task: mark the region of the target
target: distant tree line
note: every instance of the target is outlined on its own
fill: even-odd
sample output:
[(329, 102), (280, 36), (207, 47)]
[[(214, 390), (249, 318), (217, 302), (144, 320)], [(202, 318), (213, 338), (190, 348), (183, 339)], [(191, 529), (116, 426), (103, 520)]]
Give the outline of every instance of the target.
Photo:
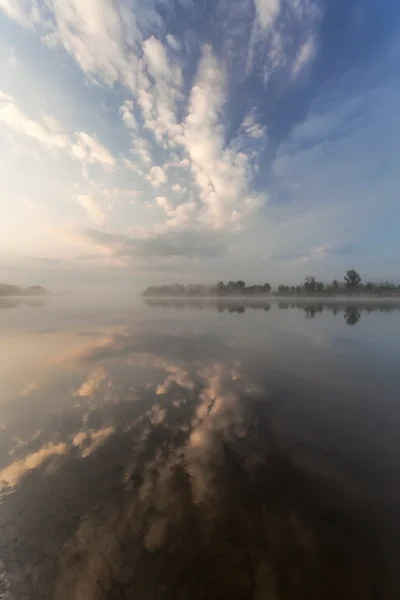
[[(371, 282), (363, 283), (360, 275), (356, 270), (351, 269), (346, 272), (342, 283), (335, 279), (329, 284), (325, 284), (312, 276), (307, 276), (302, 285), (279, 285), (277, 292), (281, 295), (315, 295), (338, 296), (352, 294), (361, 294), (381, 296), (400, 295), (400, 286), (390, 282), (380, 284)], [(184, 285), (176, 283), (171, 285), (151, 286), (144, 291), (143, 296), (148, 297), (186, 297), (229, 296), (262, 296), (271, 292), (271, 287), (269, 283), (247, 286), (243, 280), (225, 282), (219, 281), (214, 287), (201, 284), (192, 284)]]
[(143, 296), (147, 297), (158, 296), (182, 297), (201, 296), (240, 296), (263, 295), (271, 292), (271, 287), (269, 283), (258, 285), (247, 286), (243, 280), (237, 281), (230, 281), (226, 284), (222, 281), (218, 282), (215, 286), (208, 286), (200, 284), (193, 284), (185, 285), (179, 284), (156, 286), (151, 286), (144, 291)]
[(41, 286), (30, 286), (26, 288), (23, 288), (19, 286), (10, 284), (0, 284), (0, 297), (25, 296), (45, 296), (50, 292)]
[(352, 269), (347, 271), (342, 283), (335, 279), (331, 283), (326, 285), (322, 281), (318, 281), (315, 276), (306, 276), (303, 286), (297, 286), (279, 285), (278, 290), (279, 295), (314, 295), (323, 294), (331, 296), (336, 296), (352, 294), (383, 295), (400, 295), (400, 286), (389, 282), (380, 284), (371, 282), (363, 283), (360, 275), (356, 270)]

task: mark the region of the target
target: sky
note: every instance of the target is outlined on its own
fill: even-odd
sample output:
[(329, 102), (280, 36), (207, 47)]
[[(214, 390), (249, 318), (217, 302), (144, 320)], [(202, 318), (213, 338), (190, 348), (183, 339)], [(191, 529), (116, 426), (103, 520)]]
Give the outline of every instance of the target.
[(56, 289), (72, 289), (78, 285), (129, 285), (140, 290), (144, 285), (176, 281), (212, 283), (220, 280), (243, 279), (247, 282), (294, 283), (311, 274), (326, 280), (341, 279), (348, 268), (356, 268), (365, 279), (400, 281), (400, 67), (400, 2), (391, 0), (0, 0), (0, 281), (46, 285)]

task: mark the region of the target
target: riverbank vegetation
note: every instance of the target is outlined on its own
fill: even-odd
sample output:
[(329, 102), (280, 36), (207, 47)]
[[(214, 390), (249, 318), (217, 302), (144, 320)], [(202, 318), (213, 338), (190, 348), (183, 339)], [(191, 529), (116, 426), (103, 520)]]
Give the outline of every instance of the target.
[(270, 294), (282, 296), (323, 296), (336, 297), (353, 295), (384, 296), (400, 296), (400, 286), (390, 282), (384, 283), (363, 282), (357, 270), (351, 269), (346, 272), (342, 282), (335, 279), (329, 284), (317, 280), (315, 276), (307, 276), (303, 284), (290, 286), (282, 284), (273, 292), (270, 283), (258, 284), (249, 286), (242, 280), (227, 282), (219, 281), (216, 285), (210, 286), (199, 284), (190, 284), (186, 285), (178, 284), (155, 286), (148, 287), (142, 294), (146, 297), (199, 297), (220, 296), (224, 297), (245, 296), (262, 296)]
[(0, 284), (0, 297), (4, 297), (35, 296), (44, 296), (49, 294), (48, 290), (41, 286), (30, 286), (25, 288), (16, 285), (8, 284)]

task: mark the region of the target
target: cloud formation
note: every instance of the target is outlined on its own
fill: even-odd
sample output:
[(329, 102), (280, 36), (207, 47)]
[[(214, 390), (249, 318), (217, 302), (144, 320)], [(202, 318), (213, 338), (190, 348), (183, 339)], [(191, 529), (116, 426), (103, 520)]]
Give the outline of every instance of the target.
[[(334, 247), (332, 211), (337, 211), (336, 232), (339, 247), (345, 247), (361, 236), (361, 228), (349, 226), (344, 213), (353, 214), (365, 192), (359, 172), (375, 173), (375, 192), (388, 186), (382, 178), (381, 165), (390, 163), (391, 189), (395, 189), (396, 175), (390, 157), (395, 154), (396, 141), (386, 123), (398, 127), (391, 97), (399, 97), (397, 83), (387, 93), (391, 54), (385, 49), (391, 39), (388, 15), (375, 14), (381, 34), (369, 32), (362, 37), (352, 2), (342, 12), (324, 0), (239, 0), (197, 4), (188, 0), (172, 0), (140, 2), (104, 0), (84, 2), (77, 0), (0, 0), (0, 8), (16, 39), (9, 58), (0, 64), (3, 90), (0, 94), (0, 125), (4, 134), (0, 149), (0, 164), (8, 164), (2, 196), (7, 204), (7, 231), (16, 218), (12, 208), (16, 198), (27, 197), (51, 210), (57, 196), (57, 215), (79, 234), (88, 219), (108, 237), (104, 247), (122, 246), (126, 257), (154, 258), (163, 247), (167, 258), (186, 260), (224, 254), (227, 271), (239, 263), (262, 274), (278, 256), (316, 257), (315, 248)], [(386, 130), (392, 152), (378, 146), (385, 158), (381, 162), (365, 143), (368, 134)], [(373, 108), (373, 93), (381, 87), (380, 114)], [(360, 9), (359, 21), (372, 19), (372, 13)], [(389, 189), (385, 197), (391, 212), (395, 202)], [(366, 57), (370, 48), (374, 49), (377, 67)], [(242, 243), (240, 250), (228, 241), (229, 234)], [(332, 256), (325, 252), (317, 262), (323, 264)], [(347, 60), (343, 63), (338, 47), (346, 49)], [(351, 170), (348, 156), (355, 156), (356, 169)], [(18, 170), (23, 169), (27, 181), (18, 181)], [(299, 270), (307, 260), (290, 263)], [(210, 243), (215, 235), (226, 245)], [(343, 145), (341, 153), (335, 152), (341, 138)], [(294, 223), (302, 224), (303, 230), (293, 230)], [(88, 235), (85, 243), (100, 241)], [(335, 200), (345, 195), (353, 201)], [(373, 199), (366, 202), (373, 211)]]
[(222, 253), (224, 240), (216, 237), (210, 232), (206, 230), (184, 230), (168, 229), (160, 233), (146, 233), (141, 237), (130, 236), (119, 234), (112, 234), (89, 228), (85, 233), (88, 238), (95, 244), (108, 249), (117, 257), (149, 259), (167, 259), (177, 257), (183, 257), (188, 259), (211, 258)]

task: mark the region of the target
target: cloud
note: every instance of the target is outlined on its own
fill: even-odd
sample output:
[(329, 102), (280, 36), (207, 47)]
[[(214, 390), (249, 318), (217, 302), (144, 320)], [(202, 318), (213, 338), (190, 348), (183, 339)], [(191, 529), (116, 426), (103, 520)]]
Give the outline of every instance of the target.
[(104, 224), (106, 215), (101, 209), (99, 202), (92, 196), (85, 194), (76, 195), (76, 199), (85, 211), (90, 220), (97, 226), (101, 226)]
[(180, 193), (184, 192), (186, 190), (179, 184), (174, 184), (171, 189), (175, 192)]
[(106, 168), (113, 168), (117, 161), (107, 148), (101, 144), (99, 140), (83, 132), (75, 133), (76, 142), (72, 147), (71, 151), (74, 157), (81, 161), (84, 164), (99, 164)]
[(167, 177), (164, 170), (159, 166), (152, 166), (147, 177), (148, 181), (150, 182), (153, 187), (159, 187), (167, 182)]
[(150, 147), (150, 143), (144, 138), (138, 137), (140, 136), (135, 136), (132, 140), (132, 145), (131, 152), (138, 158), (139, 158), (143, 165), (148, 167), (152, 162), (152, 157)]
[[(191, 159), (193, 177), (197, 185), (204, 208), (202, 220), (216, 228), (231, 227), (239, 224), (241, 220), (247, 217), (264, 203), (265, 199), (251, 193), (252, 180), (255, 174), (250, 156), (243, 145), (244, 138), (234, 138), (228, 146), (225, 142), (225, 133), (222, 121), (223, 110), (226, 100), (226, 84), (224, 70), (213, 55), (210, 47), (204, 46), (198, 73), (190, 94), (188, 113), (184, 126), (184, 145)], [(240, 146), (240, 150), (235, 149)]]
[(120, 108), (120, 113), (125, 124), (127, 128), (135, 131), (139, 128), (133, 112), (133, 105), (134, 107), (133, 101), (127, 100)]
[(96, 225), (100, 227), (104, 225), (107, 216), (116, 204), (123, 205), (127, 203), (134, 204), (140, 195), (139, 191), (129, 188), (108, 187), (103, 183), (96, 180), (88, 180), (86, 188), (73, 196), (73, 200), (79, 203), (84, 210), (91, 221)]
[(182, 93), (183, 79), (181, 67), (176, 58), (168, 54), (168, 48), (164, 46), (160, 40), (151, 35), (143, 44), (143, 60), (140, 64), (140, 69), (138, 75), (138, 102), (141, 107), (144, 127), (152, 132), (157, 143), (165, 148), (176, 147), (182, 134), (182, 128), (177, 117), (177, 111), (179, 104), (184, 98)]
[(311, 37), (303, 43), (299, 50), (292, 67), (292, 73), (295, 77), (313, 58), (315, 54), (316, 50), (315, 39)]
[(256, 13), (256, 17), (261, 27), (265, 29), (269, 28), (274, 22), (279, 13), (281, 8), (281, 4), (280, 0), (255, 0)]
[(88, 228), (85, 233), (88, 239), (95, 244), (107, 249), (115, 256), (120, 257), (144, 259), (165, 259), (178, 258), (190, 260), (196, 258), (211, 258), (219, 255), (223, 252), (225, 240), (222, 235), (218, 236), (207, 230), (183, 230), (169, 229), (160, 233), (150, 233), (143, 236), (128, 236), (120, 234), (112, 234)]
[(257, 123), (253, 110), (245, 118), (242, 124), (242, 126), (245, 136), (246, 134), (249, 138), (258, 139), (263, 139), (266, 134), (266, 128)]
[(255, 18), (248, 48), (247, 64), (246, 71), (248, 76), (256, 68), (262, 70), (265, 86), (277, 74), (283, 70), (289, 71), (292, 77), (296, 77), (300, 72), (314, 57), (316, 53), (315, 33), (322, 14), (321, 0), (289, 0), (285, 2), (281, 0), (255, 0), (256, 11)]
[(164, 225), (157, 226), (157, 231), (163, 231), (169, 228), (179, 228), (186, 224), (196, 211), (196, 204), (192, 201), (185, 202), (175, 207), (166, 197), (157, 197), (156, 202), (159, 207), (162, 208), (168, 217)]
[(70, 140), (59, 121), (53, 115), (45, 115), (39, 120), (33, 120), (21, 110), (13, 97), (0, 91), (0, 123), (2, 123), (15, 132), (24, 135), (33, 139), (40, 144), (50, 149), (62, 149), (68, 147)]
[(173, 209), (173, 205), (170, 202), (166, 197), (158, 196), (156, 199), (156, 201), (157, 205), (161, 208), (166, 212), (167, 212)]
[[(133, 91), (136, 87), (136, 58), (134, 53), (130, 51), (127, 42), (135, 37), (135, 17), (125, 4), (121, 5), (104, 0), (98, 0), (94, 2), (83, 2), (79, 0), (53, 0), (54, 20), (61, 42), (66, 50), (71, 54), (86, 74), (94, 78), (99, 79), (111, 85), (119, 81)], [(123, 16), (119, 9), (123, 9)]]
[(4, 11), (7, 15), (9, 17), (17, 22), (22, 26), (28, 28), (32, 28), (34, 24), (40, 22), (40, 18), (41, 14), (38, 5), (37, 0), (0, 0), (0, 9)]
[(325, 243), (318, 246), (312, 248), (304, 253), (295, 253), (291, 254), (277, 255), (275, 258), (280, 261), (289, 262), (293, 264), (303, 265), (313, 261), (317, 261), (321, 260), (331, 253), (333, 249), (330, 243)]

